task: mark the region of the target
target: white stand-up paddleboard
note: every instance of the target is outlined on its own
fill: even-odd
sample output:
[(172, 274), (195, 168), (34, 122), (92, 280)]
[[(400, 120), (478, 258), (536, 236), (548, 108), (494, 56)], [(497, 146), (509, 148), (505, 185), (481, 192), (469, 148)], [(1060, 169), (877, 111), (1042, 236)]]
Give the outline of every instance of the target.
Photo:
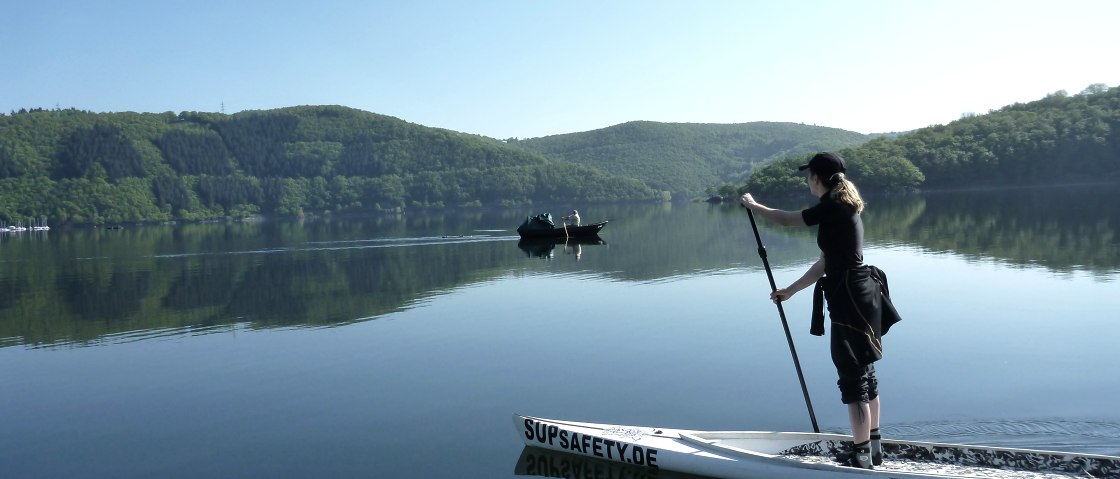
[(832, 459), (844, 450), (843, 442), (850, 441), (850, 436), (813, 433), (730, 431), (701, 431), (563, 421), (514, 414), (514, 426), (526, 445), (654, 469), (730, 479), (750, 478), (791, 479), (836, 478), (860, 476), (890, 478), (1120, 478), (1120, 457), (1049, 451), (888, 440), (883, 441), (884, 463), (872, 470), (843, 466)]

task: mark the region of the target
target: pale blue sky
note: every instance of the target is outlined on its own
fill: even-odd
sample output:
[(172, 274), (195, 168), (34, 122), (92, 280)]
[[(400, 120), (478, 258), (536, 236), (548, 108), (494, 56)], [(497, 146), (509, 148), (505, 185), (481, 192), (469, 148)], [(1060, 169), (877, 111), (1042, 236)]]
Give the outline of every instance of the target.
[(834, 127), (866, 133), (908, 130), (956, 120), (965, 112), (982, 113), (1013, 103), (1033, 101), (1060, 89), (1074, 95), (1095, 82), (1120, 87), (1120, 40), (1115, 39), (1120, 1), (1060, 1), (684, 1), (516, 1), (198, 0), (188, 1), (6, 0), (0, 12), (0, 112), (36, 107), (112, 111), (238, 111), (313, 104), (337, 104), (393, 116), (415, 123), (500, 138), (525, 138), (592, 130), (634, 120), (703, 123), (786, 121)]

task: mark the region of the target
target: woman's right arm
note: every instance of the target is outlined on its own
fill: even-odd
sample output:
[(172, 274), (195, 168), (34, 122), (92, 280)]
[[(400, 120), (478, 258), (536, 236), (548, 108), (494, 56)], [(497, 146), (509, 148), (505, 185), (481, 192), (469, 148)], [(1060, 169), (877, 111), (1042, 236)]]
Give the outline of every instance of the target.
[(770, 208), (759, 203), (748, 193), (744, 193), (739, 200), (741, 204), (769, 220), (783, 226), (807, 226), (800, 211), (787, 211)]

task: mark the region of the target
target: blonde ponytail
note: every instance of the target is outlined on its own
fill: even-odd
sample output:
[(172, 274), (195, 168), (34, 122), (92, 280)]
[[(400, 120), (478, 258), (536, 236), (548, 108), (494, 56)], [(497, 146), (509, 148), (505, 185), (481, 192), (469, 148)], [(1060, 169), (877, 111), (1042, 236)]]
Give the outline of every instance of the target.
[(861, 214), (864, 208), (864, 202), (859, 192), (854, 183), (847, 179), (846, 174), (839, 172), (833, 175), (829, 178), (828, 182), (831, 187), (830, 194), (838, 202), (849, 205), (855, 210), (856, 214)]

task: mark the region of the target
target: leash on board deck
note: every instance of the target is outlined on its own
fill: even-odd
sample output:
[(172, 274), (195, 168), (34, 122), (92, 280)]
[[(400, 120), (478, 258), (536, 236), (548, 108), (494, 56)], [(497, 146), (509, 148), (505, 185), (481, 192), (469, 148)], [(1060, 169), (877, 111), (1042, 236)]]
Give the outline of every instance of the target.
[[(807, 388), (784, 311), (780, 301), (775, 301), (791, 353), (805, 401), (812, 424), (813, 430), (816, 434), (820, 432)], [(777, 290), (776, 285), (768, 260), (766, 251), (761, 239), (752, 210), (744, 206), (747, 210), (752, 228), (758, 247), (758, 253), (763, 263), (769, 282), (772, 292)]]

